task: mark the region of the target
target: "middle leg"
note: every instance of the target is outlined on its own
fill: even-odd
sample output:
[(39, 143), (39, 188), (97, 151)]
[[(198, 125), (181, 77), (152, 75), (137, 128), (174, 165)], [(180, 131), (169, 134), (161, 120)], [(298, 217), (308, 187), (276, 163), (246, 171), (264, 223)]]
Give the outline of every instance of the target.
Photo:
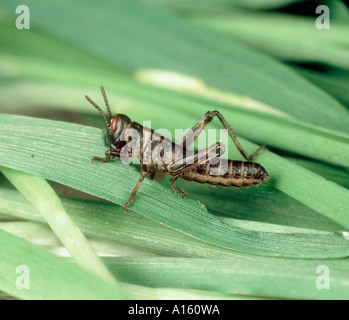
[(127, 201), (123, 207), (123, 208), (126, 212), (129, 205), (130, 205), (134, 198), (138, 190), (144, 179), (147, 175), (147, 169), (145, 165), (142, 166), (141, 176), (138, 181), (132, 192)]

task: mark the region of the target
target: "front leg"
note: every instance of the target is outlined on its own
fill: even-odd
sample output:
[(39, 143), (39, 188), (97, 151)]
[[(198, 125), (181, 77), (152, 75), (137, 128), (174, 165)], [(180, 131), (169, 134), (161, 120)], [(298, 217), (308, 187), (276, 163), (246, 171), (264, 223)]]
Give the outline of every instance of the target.
[(116, 150), (110, 149), (105, 152), (105, 158), (95, 157), (95, 156), (91, 158), (91, 162), (98, 161), (106, 163), (110, 162), (110, 161), (116, 157), (120, 157), (120, 152)]

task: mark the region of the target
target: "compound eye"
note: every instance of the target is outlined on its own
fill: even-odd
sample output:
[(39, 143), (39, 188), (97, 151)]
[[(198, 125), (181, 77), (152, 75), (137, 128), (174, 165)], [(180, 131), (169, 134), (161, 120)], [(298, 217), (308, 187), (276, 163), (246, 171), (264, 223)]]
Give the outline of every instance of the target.
[(113, 134), (115, 134), (115, 133), (118, 129), (119, 124), (120, 120), (119, 116), (115, 115), (112, 119), (111, 122), (110, 127)]

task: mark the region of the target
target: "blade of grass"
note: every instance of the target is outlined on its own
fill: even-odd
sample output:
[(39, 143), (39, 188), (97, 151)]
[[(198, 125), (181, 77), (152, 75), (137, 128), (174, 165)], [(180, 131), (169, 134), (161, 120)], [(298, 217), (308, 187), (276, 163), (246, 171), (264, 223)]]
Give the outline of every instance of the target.
[[(27, 58), (47, 59), (58, 64), (72, 64), (76, 66), (83, 67), (89, 66), (92, 69), (117, 72), (123, 72), (122, 68), (115, 65), (115, 63), (111, 63), (99, 58), (93, 54), (89, 54), (85, 51), (75, 46), (68, 46), (65, 41), (61, 39), (49, 37), (44, 33), (38, 32), (37, 28), (33, 28), (28, 32), (18, 32), (11, 17), (5, 15), (3, 11), (1, 11), (2, 14), (0, 18), (0, 44), (1, 51), (12, 56), (20, 55), (22, 58), (29, 57)], [(45, 50), (43, 50), (41, 44), (45, 44)]]
[[(28, 3), (32, 9), (31, 22), (46, 33), (65, 41), (116, 65), (128, 70), (130, 74), (141, 69), (155, 69), (172, 70), (201, 79), (209, 86), (250, 98), (268, 105), (317, 125), (348, 132), (349, 124), (348, 114), (338, 102), (287, 68), (265, 56), (232, 42), (225, 37), (198, 27), (167, 11), (135, 1), (121, 1), (115, 2), (103, 1), (103, 5), (90, 1), (60, 2), (46, 1), (43, 5), (42, 1), (32, 0)], [(0, 6), (3, 10), (10, 13), (15, 12), (13, 2), (6, 1)], [(84, 16), (91, 16), (88, 22)], [(176, 51), (172, 46), (176, 42)]]
[[(182, 300), (191, 299), (209, 300), (224, 299), (247, 299), (247, 297), (240, 296), (236, 295), (229, 295), (218, 292), (210, 292), (206, 290), (176, 289), (178, 288), (153, 288), (134, 285), (126, 283), (119, 283), (119, 287), (126, 292), (132, 293), (133, 298), (140, 299), (159, 299), (163, 300), (170, 299), (178, 299)], [(26, 299), (38, 299), (39, 297), (37, 292), (26, 295), (18, 295), (14, 290), (8, 289), (10, 286), (5, 284), (1, 287), (10, 292), (19, 298)], [(92, 297), (88, 297), (81, 292), (74, 298), (79, 299), (93, 299), (93, 294)], [(50, 294), (49, 296), (45, 296), (44, 299), (62, 299), (62, 297), (58, 297), (55, 295)], [(91, 286), (89, 290), (96, 290), (96, 287)], [(31, 286), (39, 284), (35, 281), (34, 284), (32, 280)], [(111, 296), (107, 296), (107, 299), (111, 299)], [(48, 283), (45, 285), (53, 285)], [(65, 297), (65, 299), (69, 299), (69, 297)], [(0, 287), (2, 284), (0, 281)], [(79, 283), (75, 283), (76, 285)]]
[(241, 10), (236, 10), (228, 14), (220, 15), (194, 15), (193, 20), (199, 24), (227, 34), (251, 47), (275, 57), (289, 61), (316, 62), (329, 64), (349, 70), (348, 51), (348, 47), (349, 43), (347, 35), (349, 31), (349, 24), (332, 21), (330, 29), (325, 32), (316, 28), (315, 22), (317, 18), (283, 14), (272, 12), (265, 12), (261, 13)]
[[(260, 289), (258, 297), (266, 297), (278, 291), (281, 297), (285, 295), (287, 281), (292, 282), (293, 294), (299, 294), (295, 291), (307, 289), (300, 295), (305, 298), (330, 298), (319, 296), (321, 289), (315, 293), (311, 289), (319, 275), (315, 272), (318, 266), (325, 265), (330, 269), (331, 275), (335, 277), (335, 288), (331, 285), (331, 289), (335, 289), (332, 293), (331, 299), (340, 294), (336, 285), (345, 286), (344, 276), (346, 276), (348, 271), (347, 259), (329, 260), (311, 260), (281, 259), (247, 255), (232, 251), (217, 248), (215, 258), (229, 259), (230, 270), (227, 274), (228, 263), (216, 259), (216, 264), (212, 267), (212, 260), (205, 260), (189, 259), (195, 262), (190, 266), (189, 260), (173, 259), (168, 268), (166, 263), (162, 264), (163, 269), (161, 277), (151, 275), (160, 265), (164, 261), (150, 260), (128, 259), (126, 265), (118, 259), (116, 268), (113, 261), (107, 260), (108, 266), (117, 273), (122, 272), (118, 276), (124, 280), (153, 287), (161, 287), (154, 289), (144, 288), (121, 286), (136, 297), (147, 298), (153, 297), (156, 293), (175, 298), (179, 292), (175, 289), (160, 289), (171, 287), (182, 288), (182, 282), (174, 283), (174, 279), (179, 276), (172, 266), (177, 265), (184, 274), (188, 271), (190, 278), (198, 264), (202, 265), (184, 288), (188, 288), (190, 295), (192, 288), (210, 290), (217, 290), (221, 293), (228, 293), (235, 292), (246, 295), (253, 292), (257, 295), (256, 284)], [(144, 218), (141, 225), (137, 216), (133, 214), (126, 215), (111, 204), (103, 203), (95, 203), (70, 199), (64, 202), (76, 214), (71, 213), (73, 219), (77, 218), (75, 209), (80, 208), (80, 222), (85, 219), (85, 223), (95, 233), (101, 232), (106, 238), (112, 229), (118, 234), (126, 234), (132, 243), (137, 238), (142, 245), (152, 239), (155, 246), (162, 247), (162, 251), (168, 253), (177, 249), (177, 255), (189, 254), (187, 250), (191, 245), (193, 250), (191, 256), (205, 255), (209, 252), (210, 245), (190, 238)], [(284, 274), (284, 281), (279, 289), (263, 290), (269, 274), (277, 284), (281, 274)], [(234, 279), (237, 275), (240, 279), (237, 284)], [(184, 291), (184, 297), (188, 297), (188, 292)], [(296, 275), (296, 288), (293, 280)], [(11, 205), (12, 210), (17, 205)], [(202, 266), (208, 266), (204, 271)], [(242, 276), (240, 270), (244, 270)], [(271, 276), (270, 270), (274, 271)], [(309, 278), (314, 280), (310, 283)], [(112, 217), (110, 221), (107, 216)], [(196, 241), (200, 246), (195, 245)], [(23, 208), (18, 208), (21, 212)], [(112, 226), (116, 223), (117, 227)], [(285, 296), (289, 297), (290, 293)], [(110, 210), (110, 214), (106, 215)], [(212, 271), (212, 275), (208, 276)], [(255, 281), (251, 281), (255, 277)]]
[[(253, 264), (243, 261), (226, 261), (206, 259), (162, 258), (104, 258), (105, 262), (109, 266), (116, 276), (126, 282), (140, 285), (162, 287), (190, 288), (223, 292), (269, 298), (302, 299), (349, 299), (349, 289), (348, 274), (342, 270), (335, 270), (328, 265), (330, 272), (330, 290), (318, 290), (317, 285), (317, 279), (319, 275), (316, 271), (316, 267), (300, 268), (293, 265), (273, 265), (258, 263)], [(292, 290), (289, 289), (292, 282)]]
[(69, 216), (65, 211), (59, 198), (45, 179), (0, 166), (0, 170), (7, 178), (38, 210), (73, 257), (76, 263), (99, 276), (106, 281), (116, 284), (116, 281), (102, 262), (80, 230), (73, 222)]
[[(337, 270), (348, 271), (348, 258), (326, 260), (274, 258), (237, 252), (201, 241), (165, 226), (135, 213), (124, 214), (121, 208), (109, 203), (105, 203), (72, 199), (63, 199), (64, 205), (76, 224), (90, 237), (99, 238), (113, 243), (126, 244), (130, 246), (164, 256), (189, 257), (199, 257), (237, 261), (245, 261), (252, 264), (255, 262), (273, 264), (291, 264), (300, 268), (305, 267), (316, 268), (317, 265), (327, 264)], [(42, 218), (36, 211), (18, 192), (0, 188), (0, 194), (2, 201), (0, 205), (0, 212), (4, 212), (14, 217), (36, 221), (44, 222)], [(290, 228), (279, 226), (273, 226), (283, 233), (293, 231), (316, 235), (322, 235), (327, 233), (297, 228)], [(259, 229), (265, 228), (267, 224), (261, 223), (238, 221), (245, 227), (250, 228), (252, 223)]]
[(201, 0), (199, 3), (195, 0), (144, 0), (144, 2), (158, 5), (167, 6), (172, 8), (181, 10), (186, 11), (206, 11), (210, 12), (221, 11), (226, 12), (227, 10), (231, 10), (237, 7), (247, 8), (252, 9), (269, 9), (276, 8), (284, 6), (302, 1), (303, 0)]
[(310, 161), (306, 159), (291, 157), (287, 157), (287, 159), (322, 176), (329, 180), (337, 183), (348, 189), (349, 189), (349, 170), (344, 170), (341, 168), (330, 166), (323, 163), (316, 162), (314, 161)]
[[(338, 150), (331, 149), (331, 152), (328, 152), (327, 155), (328, 157), (331, 153), (333, 158), (339, 159), (342, 161), (346, 161), (347, 156), (347, 154), (349, 158), (349, 152), (345, 151), (345, 149), (347, 145), (346, 143), (341, 143), (343, 144), (338, 145)], [(188, 123), (188, 128), (193, 122), (194, 124), (194, 118), (191, 122), (182, 117), (180, 119), (183, 124)], [(333, 140), (332, 141), (328, 140), (325, 144), (327, 145), (331, 145), (332, 148), (335, 144)], [(269, 163), (274, 167), (279, 162), (275, 158), (274, 161)], [(141, 90), (143, 97), (147, 96), (146, 95), (147, 90)], [(245, 118), (246, 123), (250, 123), (251, 118), (247, 117)], [(314, 137), (314, 138), (313, 142), (317, 140), (319, 135), (318, 132)], [(189, 106), (185, 104), (185, 100), (183, 100), (183, 107), (180, 108), (184, 108)], [(273, 133), (276, 131), (271, 130), (269, 131), (273, 136), (277, 136)], [(279, 163), (280, 165), (280, 174), (281, 172), (281, 165), (285, 166), (285, 164), (283, 163)], [(139, 105), (137, 110), (137, 106), (135, 105), (134, 107), (135, 111), (139, 110)], [(299, 140), (299, 141), (303, 141), (301, 140), (300, 139), (304, 134), (304, 133), (299, 136)], [(283, 171), (282, 169), (282, 172), (286, 172), (287, 165)], [(281, 187), (277, 186), (281, 190), (286, 191)], [(307, 143), (307, 145), (309, 148), (311, 143)], [(200, 105), (198, 103), (197, 108), (200, 108)], [(278, 129), (282, 129), (282, 126), (279, 126)], [(319, 154), (321, 154), (320, 147), (319, 149)], [(192, 107), (195, 105), (191, 104), (189, 105)], [(154, 122), (158, 119), (155, 117)], [(264, 126), (261, 126), (261, 129), (264, 128)], [(324, 137), (326, 137), (326, 134), (324, 134)], [(327, 150), (328, 148), (324, 149), (322, 150)], [(284, 133), (286, 134), (287, 129)], [(168, 128), (171, 129), (171, 126)], [(130, 89), (132, 90), (132, 86)], [(121, 112), (124, 110), (120, 110)], [(319, 148), (321, 145), (320, 143)], [(305, 148), (303, 149), (306, 149), (306, 145)], [(172, 127), (174, 127), (173, 124)], [(246, 130), (246, 128), (243, 129)], [(232, 148), (229, 149), (232, 150)], [(251, 150), (253, 150), (252, 147)], [(179, 100), (175, 101), (176, 102)], [(264, 130), (267, 131), (269, 130)], [(282, 138), (280, 141), (281, 142)]]
[(132, 292), (133, 296), (137, 299), (146, 300), (152, 300), (156, 299), (161, 300), (248, 300), (257, 300), (260, 298), (254, 297), (248, 297), (241, 295), (234, 295), (204, 290), (181, 289), (175, 288), (154, 288), (134, 285), (127, 283), (121, 283), (122, 287), (129, 292)]
[[(43, 219), (39, 219), (40, 222), (28, 221), (13, 221), (16, 216), (12, 215), (10, 221), (3, 221), (0, 216), (0, 229), (20, 238), (27, 240), (35, 245), (39, 245), (60, 256), (71, 256), (69, 252), (64, 248), (57, 237), (48, 226)], [(89, 242), (99, 256), (125, 256), (130, 257), (135, 256), (139, 257), (146, 256), (153, 256), (155, 254), (113, 241), (110, 239), (104, 239), (100, 236), (102, 232), (99, 232), (99, 237), (94, 236), (88, 237)], [(17, 204), (11, 203), (18, 207), (14, 208), (17, 213), (21, 206), (26, 213), (27, 214), (20, 214), (21, 218), (25, 218), (35, 220), (35, 216), (36, 210), (26, 203), (25, 204), (33, 210), (33, 214), (31, 216), (22, 204), (18, 203)], [(9, 199), (0, 198), (6, 203)]]
[[(134, 213), (125, 215), (121, 208), (111, 204), (69, 199), (63, 199), (63, 202), (73, 220), (81, 229), (84, 233), (90, 237), (102, 239), (106, 241), (114, 241), (144, 250), (152, 252), (159, 255), (229, 259), (246, 259), (246, 255), (227, 249), (215, 246), (206, 242), (200, 241), (189, 236), (169, 228), (144, 217), (141, 220), (139, 215)], [(2, 201), (0, 205), (0, 212), (19, 218), (42, 222), (44, 221), (31, 205), (26, 202), (18, 193), (5, 189), (0, 189), (0, 194)], [(326, 234), (330, 237), (336, 238), (335, 234), (327, 232), (316, 232), (307, 230), (298, 228), (292, 228), (293, 233), (298, 233), (313, 234), (315, 239), (318, 235), (321, 237)], [(290, 228), (279, 226), (282, 233), (289, 232)], [(259, 259), (263, 259), (258, 256), (252, 256), (251, 260)], [(242, 227), (250, 229), (249, 222)], [(263, 228), (264, 224), (262, 222), (258, 228)], [(242, 220), (240, 223), (245, 224)]]
[(295, 199), (276, 189), (267, 185), (262, 185), (255, 189), (239, 189), (232, 191), (226, 188), (217, 186), (215, 189), (208, 185), (203, 185), (197, 186), (194, 184), (183, 181), (178, 181), (177, 185), (190, 196), (197, 199), (205, 205), (210, 213), (220, 216), (225, 216), (245, 220), (250, 220), (303, 228), (307, 228), (326, 231), (339, 231), (344, 228), (326, 217), (320, 215), (316, 212)]
[(331, 3), (331, 18), (341, 22), (346, 23), (348, 24), (349, 18), (349, 10), (345, 3), (341, 1), (336, 0)]
[(294, 67), (295, 70), (310, 81), (312, 82), (335, 97), (339, 101), (349, 108), (349, 75), (345, 76), (346, 77), (335, 74), (326, 74), (309, 70), (305, 68)]
[[(124, 299), (128, 297), (123, 291), (113, 284), (107, 283), (99, 277), (83, 268), (78, 267), (77, 265), (58, 257), (39, 247), (33, 245), (6, 232), (0, 230), (0, 289), (10, 295), (22, 299), (40, 299), (38, 300), (50, 299)], [(29, 271), (29, 281), (30, 289), (28, 290), (16, 285), (21, 274), (16, 272), (17, 268), (24, 265), (27, 266)]]
[[(149, 117), (148, 107), (152, 110), (152, 122), (162, 128), (165, 124), (167, 129), (175, 131), (179, 122), (185, 128), (190, 128), (208, 110), (212, 109), (212, 105), (217, 106), (239, 134), (255, 141), (284, 150), (290, 151), (333, 164), (346, 167), (349, 162), (349, 135), (338, 131), (320, 128), (298, 120), (284, 118), (244, 108), (221, 101), (204, 98), (196, 98), (179, 93), (138, 83), (122, 76), (109, 76), (103, 73), (92, 73), (75, 69), (73, 73), (69, 68), (58, 67), (52, 64), (44, 65), (40, 62), (34, 60), (20, 61), (17, 58), (15, 63), (18, 75), (25, 77), (29, 75), (47, 80), (59, 80), (65, 83), (94, 85), (98, 89), (101, 78), (106, 88), (111, 89), (119, 94), (114, 97), (108, 94), (113, 107), (114, 101), (119, 102), (113, 109), (120, 113), (125, 113), (130, 116), (134, 115), (139, 122)], [(29, 93), (24, 86), (23, 98), (14, 98), (21, 86), (16, 84), (12, 87), (8, 85), (4, 86), (1, 92), (6, 100), (19, 103), (19, 99), (28, 98), (31, 104), (38, 103), (47, 105), (48, 101), (36, 98), (42, 96), (32, 91)], [(47, 88), (51, 88), (50, 95), (51, 103), (57, 105), (61, 104), (62, 96), (60, 91), (53, 95), (52, 87)], [(77, 103), (78, 98), (71, 95), (72, 89), (68, 89), (68, 97)], [(38, 88), (41, 92), (43, 88), (40, 83)], [(90, 112), (94, 112), (94, 108), (87, 108)], [(230, 153), (229, 156), (236, 155), (236, 153)], [(65, 99), (67, 107), (69, 102)], [(236, 148), (229, 148), (230, 151)], [(61, 92), (67, 94), (67, 91)]]
[[(92, 165), (90, 161), (92, 155), (103, 154), (105, 149), (101, 132), (94, 128), (59, 122), (15, 116), (1, 115), (0, 165), (6, 166), (31, 173), (61, 183), (119, 204), (124, 204), (133, 188), (129, 181), (138, 181), (139, 175), (133, 167), (114, 163)], [(245, 229), (233, 229), (221, 223), (207, 212), (198, 201), (188, 198), (181, 201), (169, 188), (147, 180), (142, 185), (137, 198), (130, 209), (182, 232), (213, 244), (245, 252), (268, 255), (322, 257), (329, 255), (344, 256), (348, 255), (349, 243), (340, 233), (336, 238), (338, 242), (338, 252), (334, 250), (323, 251), (323, 247), (329, 239), (326, 235), (314, 239), (309, 235), (275, 235), (266, 233), (261, 234), (248, 231), (248, 236)], [(274, 182), (276, 185), (293, 186), (289, 191), (295, 193), (298, 198), (303, 197), (311, 206), (319, 208), (322, 213), (343, 225), (347, 225), (346, 205), (349, 200), (346, 190), (333, 183), (327, 182), (322, 178), (281, 158), (279, 163), (295, 169), (291, 172), (282, 176), (275, 174)], [(304, 187), (304, 183), (299, 184), (298, 179), (303, 180), (304, 176), (313, 183), (317, 184), (316, 193), (312, 193), (313, 188), (311, 184)], [(270, 152), (264, 155), (264, 159), (271, 161), (280, 158)], [(307, 192), (307, 194), (297, 194), (300, 192)], [(333, 248), (333, 237), (330, 246)], [(283, 166), (280, 171), (285, 171)], [(298, 186), (303, 186), (301, 191)], [(16, 147), (20, 142), (20, 148)]]

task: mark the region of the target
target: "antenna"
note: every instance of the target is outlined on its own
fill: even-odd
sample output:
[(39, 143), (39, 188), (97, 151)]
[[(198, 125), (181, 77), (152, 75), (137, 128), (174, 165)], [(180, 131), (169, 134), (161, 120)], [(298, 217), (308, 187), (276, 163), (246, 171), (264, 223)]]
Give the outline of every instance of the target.
[(106, 93), (103, 86), (100, 87), (105, 103), (108, 113), (109, 117), (109, 120), (111, 120), (112, 116), (108, 100)]
[[(109, 127), (109, 123), (105, 115), (102, 110), (91, 98), (86, 95), (85, 96), (85, 97), (99, 112), (103, 117), (105, 122), (107, 126), (108, 127)], [(110, 108), (109, 111), (110, 113)]]

